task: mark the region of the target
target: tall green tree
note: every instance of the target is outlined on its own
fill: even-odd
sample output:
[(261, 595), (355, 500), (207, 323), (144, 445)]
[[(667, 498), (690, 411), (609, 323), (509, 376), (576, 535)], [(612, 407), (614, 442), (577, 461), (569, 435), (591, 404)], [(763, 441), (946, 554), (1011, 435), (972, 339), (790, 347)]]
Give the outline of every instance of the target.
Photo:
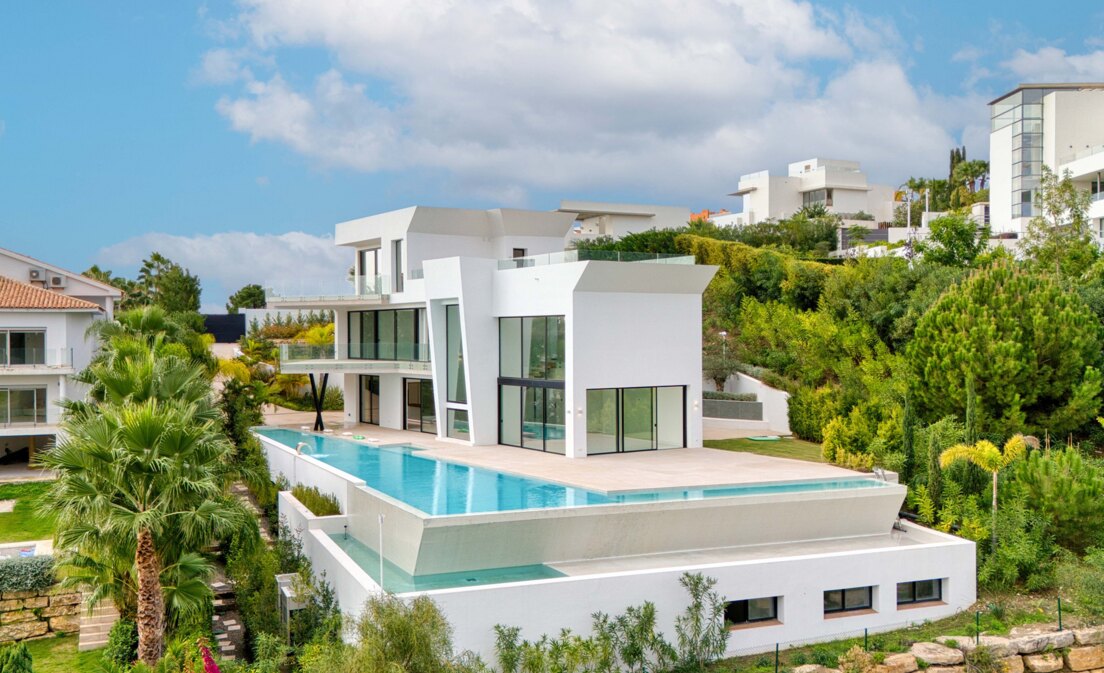
[(1016, 467), (1016, 482), (1025, 492), (1027, 505), (1044, 516), (1057, 543), (1076, 552), (1083, 552), (1100, 541), (1104, 532), (1104, 470), (1084, 458), (1078, 448), (1066, 447), (1058, 450), (1034, 451)]
[(990, 473), (992, 477), (991, 526), (991, 542), (994, 549), (996, 547), (997, 537), (998, 486), (999, 474), (1002, 470), (1021, 458), (1026, 454), (1028, 443), (1023, 435), (1015, 435), (1007, 441), (1002, 449), (987, 440), (981, 440), (973, 444), (959, 444), (946, 449), (940, 456), (940, 466), (946, 468), (956, 461), (964, 460)]
[(978, 226), (968, 215), (956, 213), (933, 219), (929, 224), (929, 237), (917, 246), (926, 261), (946, 266), (959, 267), (967, 267), (972, 265), (977, 257), (986, 250), (989, 236), (989, 225)]
[(43, 504), (58, 517), (57, 549), (62, 555), (118, 562), (121, 556), (130, 555), (139, 637), (139, 659), (152, 667), (160, 656), (164, 645), (167, 603), (171, 614), (196, 614), (210, 597), (203, 578), (209, 565), (198, 552), (234, 533), (259, 536), (254, 517), (226, 492), (235, 470), (230, 461), (232, 448), (222, 431), (222, 419), (210, 396), (210, 388), (201, 367), (174, 355), (160, 356), (145, 344), (137, 341), (90, 366), (89, 378), (98, 381), (99, 394), (89, 403), (66, 405), (60, 442), (40, 457), (43, 465), (58, 474)]
[(171, 314), (194, 313), (199, 311), (200, 305), (201, 287), (199, 278), (180, 266), (174, 265), (158, 276), (155, 283), (155, 302)]
[(1028, 223), (1025, 235), (1020, 244), (1020, 250), (1023, 256), (1043, 268), (1072, 277), (1080, 277), (1100, 256), (1100, 251), (1093, 238), (1088, 215), (1090, 196), (1087, 190), (1081, 190), (1074, 184), (1068, 171), (1060, 177), (1044, 165), (1040, 183), (1034, 197), (1034, 208), (1036, 215)]
[(1061, 436), (1084, 425), (1098, 413), (1102, 388), (1100, 328), (1096, 318), (1076, 294), (1059, 285), (1053, 278), (1017, 268), (1013, 263), (999, 262), (947, 291), (921, 319), (906, 350), (911, 370), (910, 383), (920, 414), (929, 420), (951, 415), (963, 418), (967, 398), (966, 383), (972, 377), (976, 387), (980, 432), (1005, 434), (1050, 432)]
[(244, 286), (230, 296), (226, 308), (228, 313), (233, 314), (237, 314), (241, 308), (248, 308), (253, 309), (266, 307), (266, 297), (264, 289), (260, 284), (250, 284)]

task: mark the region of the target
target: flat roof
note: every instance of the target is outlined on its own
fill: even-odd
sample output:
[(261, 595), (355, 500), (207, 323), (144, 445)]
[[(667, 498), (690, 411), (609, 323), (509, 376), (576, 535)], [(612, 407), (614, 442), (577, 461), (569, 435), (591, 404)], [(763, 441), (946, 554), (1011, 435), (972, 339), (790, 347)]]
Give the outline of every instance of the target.
[(992, 105), (1014, 94), (1023, 90), (1045, 89), (1066, 90), (1099, 89), (1104, 89), (1104, 83), (1099, 82), (1067, 83), (1021, 83), (1015, 88), (989, 102), (988, 105)]

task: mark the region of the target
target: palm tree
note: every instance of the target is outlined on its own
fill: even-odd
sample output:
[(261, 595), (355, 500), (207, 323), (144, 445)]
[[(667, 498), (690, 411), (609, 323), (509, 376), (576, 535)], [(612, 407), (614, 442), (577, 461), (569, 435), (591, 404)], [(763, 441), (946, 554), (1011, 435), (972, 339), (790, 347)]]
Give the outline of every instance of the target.
[[(97, 598), (124, 598), (133, 591), (139, 636), (139, 659), (154, 666), (163, 649), (167, 599), (175, 614), (188, 614), (210, 600), (204, 581), (210, 565), (197, 552), (236, 532), (258, 537), (256, 519), (226, 493), (234, 472), (229, 460), (233, 449), (223, 433), (220, 416), (200, 367), (175, 356), (159, 357), (152, 348), (135, 349), (135, 341), (118, 341), (120, 348), (85, 371), (97, 394), (87, 403), (66, 403), (60, 442), (42, 456), (42, 463), (59, 475), (43, 501), (58, 520), (57, 545), (97, 585), (96, 576), (111, 586), (94, 586)], [(124, 557), (133, 563), (128, 574)]]
[(941, 467), (945, 468), (959, 460), (965, 460), (992, 474), (992, 496), (991, 543), (995, 548), (997, 540), (996, 527), (998, 500), (998, 476), (1000, 471), (1025, 455), (1029, 444), (1037, 447), (1038, 439), (1018, 434), (1008, 440), (1002, 450), (988, 440), (980, 440), (972, 445), (958, 444), (944, 450), (940, 456)]

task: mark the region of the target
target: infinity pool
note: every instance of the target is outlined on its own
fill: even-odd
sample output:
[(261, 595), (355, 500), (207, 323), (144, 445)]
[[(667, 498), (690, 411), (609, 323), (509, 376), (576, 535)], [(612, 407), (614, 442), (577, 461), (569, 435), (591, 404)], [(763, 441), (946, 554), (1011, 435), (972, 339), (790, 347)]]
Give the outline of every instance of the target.
[(607, 494), (481, 468), (420, 456), (418, 449), (408, 446), (373, 446), (350, 440), (281, 428), (255, 428), (254, 432), (294, 450), (300, 442), (307, 444), (302, 453), (363, 481), (370, 487), (432, 516), (438, 516), (596, 505), (706, 499), (720, 497), (823, 491), (884, 487), (887, 483), (872, 478), (860, 477), (781, 483), (750, 484), (694, 489), (654, 490)]

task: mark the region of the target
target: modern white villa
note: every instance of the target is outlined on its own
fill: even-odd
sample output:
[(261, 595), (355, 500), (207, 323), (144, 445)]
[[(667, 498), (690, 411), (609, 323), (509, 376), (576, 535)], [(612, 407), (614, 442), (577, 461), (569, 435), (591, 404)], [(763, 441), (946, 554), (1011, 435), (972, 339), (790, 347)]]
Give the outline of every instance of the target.
[[(891, 186), (870, 184), (858, 161), (814, 158), (789, 164), (787, 175), (772, 175), (768, 169), (740, 176), (737, 190), (730, 195), (743, 197), (743, 211), (713, 217), (714, 224), (729, 226), (740, 226), (772, 219), (783, 219), (791, 216), (806, 206), (823, 205), (830, 213), (839, 214), (844, 220), (845, 226), (862, 226), (873, 228), (893, 220), (895, 190)], [(863, 212), (869, 218), (855, 217)]]
[(8, 250), (0, 249), (0, 464), (27, 463), (37, 449), (50, 445), (55, 439), (60, 413), (58, 399), (78, 397), (80, 384), (70, 381), (71, 376), (89, 364), (94, 348), (94, 342), (84, 337), (93, 320), (113, 317), (114, 303), (121, 295), (119, 290), (86, 277)]
[(897, 520), (907, 490), (891, 474), (875, 476), (821, 464), (702, 448), (701, 295), (716, 270), (688, 258), (563, 250), (579, 213), (413, 207), (336, 225), (336, 243), (349, 249), (350, 279), (330, 288), (294, 283), (269, 287), (270, 308), (328, 308), (336, 311), (337, 343), (326, 348), (284, 347), (282, 370), (340, 379), (346, 396), (341, 428), (256, 428), (274, 474), (337, 496), (343, 514), (316, 518), (287, 492), (280, 494), (280, 512), (298, 532), (314, 570), (334, 586), (343, 611), (357, 615), (370, 594), (430, 595), (451, 619), (456, 645), (492, 658), (495, 624), (519, 626), (528, 639), (570, 628), (585, 634), (596, 611), (614, 614), (649, 600), (657, 606), (660, 630), (669, 635), (688, 598), (677, 580), (687, 570), (715, 577), (733, 631), (729, 652), (773, 649), (776, 643), (805, 642), (943, 617), (966, 608), (975, 600), (975, 551), (973, 543)]
[(1089, 211), (1095, 235), (1104, 236), (1104, 188), (1101, 176), (1104, 171), (1104, 124), (1100, 113), (1104, 108), (1104, 83), (1033, 83), (1021, 85), (991, 102), (990, 167), (991, 226), (994, 233), (1023, 234), (1027, 224), (1036, 213), (1034, 206), (1035, 194), (1044, 165), (1062, 176), (1067, 170), (1079, 188), (1090, 192), (1092, 201)]

